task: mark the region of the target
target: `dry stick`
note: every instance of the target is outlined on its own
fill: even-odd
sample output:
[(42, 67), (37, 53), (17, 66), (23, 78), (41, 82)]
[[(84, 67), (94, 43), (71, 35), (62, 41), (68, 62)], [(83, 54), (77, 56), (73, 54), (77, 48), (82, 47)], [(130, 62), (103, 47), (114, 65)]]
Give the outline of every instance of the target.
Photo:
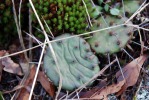
[[(33, 39), (39, 44), (43, 43), (42, 42), (38, 40), (35, 36), (31, 35), (28, 33), (24, 31), (24, 33), (26, 33), (29, 37)], [(42, 47), (42, 46), (41, 45), (41, 47)]]
[(89, 14), (88, 11), (87, 7), (84, 1), (85, 0), (82, 0), (83, 3), (85, 7), (88, 18), (90, 24), (92, 27), (92, 24), (90, 20), (91, 19)]
[(77, 96), (77, 99), (80, 100), (79, 94), (80, 93), (76, 92)]
[(21, 14), (21, 10), (22, 0), (20, 0), (19, 9), (19, 18), (18, 16), (19, 20), (19, 26), (21, 29), (21, 16), (20, 18)]
[(143, 53), (143, 43), (141, 34), (140, 29), (138, 29), (139, 37), (140, 37), (141, 49), (141, 56)]
[(99, 76), (104, 73), (105, 70), (109, 68), (109, 66), (110, 66), (116, 62), (117, 60), (116, 59), (114, 60), (109, 64), (107, 65), (100, 71), (95, 75), (87, 82), (83, 84), (83, 85), (78, 88), (73, 92), (70, 94), (69, 93), (69, 97), (77, 91), (87, 86), (87, 84), (88, 84), (93, 80), (97, 78)]
[[(29, 19), (29, 32), (31, 36), (32, 34), (32, 21), (31, 12), (31, 8), (29, 8), (29, 17), (28, 15)], [(29, 48), (30, 48), (34, 45), (31, 43), (33, 43), (32, 39), (33, 38), (29, 37)], [(30, 61), (32, 61), (32, 50), (30, 50), (29, 55)]]
[[(19, 25), (17, 18), (16, 11), (15, 7), (14, 0), (12, 0), (13, 6), (13, 10), (14, 18), (16, 25), (17, 29), (20, 42), (22, 48), (25, 50), (25, 48), (22, 35), (21, 31), (21, 27), (19, 27), (18, 23)], [(29, 61), (27, 55), (26, 51), (25, 53), (24, 51), (25, 58), (27, 62)]]
[(48, 30), (52, 36), (52, 40), (53, 39), (55, 38), (53, 34), (48, 25), (44, 19), (42, 16), (42, 18), (43, 20), (46, 25), (46, 26), (48, 29)]
[(116, 59), (121, 73), (124, 80), (125, 80), (124, 74), (122, 69), (120, 65), (120, 64), (119, 60), (116, 54)]
[(139, 27), (139, 25), (126, 24), (124, 25), (131, 26), (132, 26), (138, 29), (142, 29), (146, 31), (149, 31), (149, 29), (143, 28), (144, 27)]
[[(83, 36), (89, 34), (93, 34), (91, 33), (103, 31), (108, 29), (112, 29), (118, 27), (123, 26), (126, 24), (121, 24), (119, 25), (113, 26), (101, 29), (95, 30), (90, 32), (86, 32), (78, 35), (75, 35), (64, 38), (54, 40), (44, 43), (38, 45), (31, 48), (27, 49), (14, 53), (12, 53), (12, 54), (0, 57), (0, 59), (1, 59), (12, 56), (17, 55), (24, 52), (37, 48), (45, 44), (59, 41), (68, 39), (76, 37)], [(95, 34), (99, 34), (101, 33), (97, 33)]]
[[(15, 87), (11, 90), (9, 90), (5, 91), (7, 90), (2, 91), (2, 94), (12, 93), (12, 92), (16, 91), (25, 87), (24, 85), (20, 85)], [(3, 100), (4, 100), (4, 99), (3, 98)]]
[[(29, 97), (29, 100), (31, 100), (33, 92), (33, 91), (36, 81), (40, 67), (42, 60), (45, 49), (46, 45), (44, 45), (41, 53), (38, 65), (36, 71), (33, 82), (32, 86)], [(46, 40), (45, 41), (46, 43)]]
[(135, 60), (124, 48), (121, 48), (121, 50), (122, 50), (134, 61), (138, 66), (139, 67), (145, 72), (146, 72), (144, 68), (142, 68), (142, 66), (136, 61)]
[[(44, 34), (43, 31), (42, 31), (38, 28), (33, 26), (36, 30), (37, 28), (37, 31), (42, 32), (40, 33)], [(49, 36), (52, 40), (54, 38), (52, 36), (48, 35), (48, 38)]]
[[(108, 61), (109, 65), (111, 60), (110, 58), (110, 54), (108, 53), (107, 52)], [(111, 70), (111, 65), (110, 67), (110, 72)]]
[[(144, 5), (145, 4), (145, 1), (136, 12), (125, 22), (125, 24), (127, 23), (132, 19), (139, 13), (143, 10), (149, 5), (149, 3), (146, 4), (146, 5)], [(143, 5), (144, 5), (144, 6)], [(142, 6), (143, 6), (143, 7)]]
[[(16, 25), (17, 29), (20, 42), (22, 48), (25, 50), (25, 48), (22, 35), (21, 30), (21, 23), (20, 25), (21, 21), (20, 23), (20, 18), (19, 18), (19, 22), (18, 23), (16, 12), (14, 1), (15, 0), (12, 0), (13, 8), (14, 18)], [(25, 81), (29, 74), (29, 70), (27, 74), (26, 72), (21, 82), (20, 81), (20, 85), (23, 85)], [(20, 92), (20, 90), (19, 90), (17, 91), (16, 91), (12, 98), (11, 99), (11, 100), (15, 100), (18, 96)], [(19, 17), (21, 17), (20, 16), (21, 12), (20, 14), (21, 10), (21, 7), (22, 1), (20, 1), (19, 12)], [(26, 61), (29, 62), (27, 55), (27, 53), (25, 52), (23, 52), (25, 56)]]
[[(52, 46), (51, 43), (48, 43), (50, 49), (53, 57), (56, 64), (57, 70), (60, 78), (59, 82), (59, 86), (58, 91), (56, 95), (56, 100), (61, 90), (62, 84), (62, 78), (60, 70), (58, 66), (59, 65), (54, 51)], [(42, 29), (44, 34), (47, 41), (47, 42), (51, 42), (50, 41), (46, 33), (46, 31), (45, 31), (43, 26), (37, 13), (33, 4), (31, 0), (29, 0), (29, 2), (33, 10), (40, 25), (41, 29)], [(35, 84), (33, 84), (29, 98), (29, 100), (31, 100), (32, 95), (34, 87)], [(35, 77), (34, 80), (36, 83), (36, 78), (38, 77)], [(38, 73), (38, 72), (37, 71), (37, 73)]]
[(148, 50), (149, 50), (149, 48), (146, 46), (140, 44), (134, 41), (130, 41), (137, 45), (142, 46)]

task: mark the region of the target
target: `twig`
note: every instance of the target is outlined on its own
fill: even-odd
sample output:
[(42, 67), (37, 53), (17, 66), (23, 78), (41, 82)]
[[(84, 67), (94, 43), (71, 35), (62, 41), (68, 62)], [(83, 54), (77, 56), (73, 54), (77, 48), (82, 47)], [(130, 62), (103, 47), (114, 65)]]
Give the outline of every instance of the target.
[(82, 0), (83, 3), (85, 7), (88, 18), (90, 24), (92, 27), (92, 24), (90, 20), (91, 19), (89, 14), (88, 11), (87, 7), (84, 1), (85, 0)]
[[(44, 45), (41, 53), (38, 65), (36, 71), (33, 82), (32, 86), (29, 97), (29, 100), (31, 100), (34, 88), (38, 74), (40, 67), (43, 56), (45, 49), (46, 45)], [(46, 40), (45, 41), (46, 43)]]
[[(113, 26), (101, 29), (95, 30), (90, 32), (86, 32), (81, 34), (71, 36), (64, 38), (54, 40), (44, 43), (38, 45), (28, 49), (24, 50), (14, 53), (12, 53), (12, 54), (0, 57), (0, 59), (1, 59), (12, 56), (17, 55), (24, 52), (37, 48), (44, 45), (45, 44), (59, 41), (68, 39), (72, 38), (86, 35), (91, 34), (95, 32), (98, 32), (103, 31), (108, 29), (112, 29), (118, 27), (120, 27), (126, 24), (121, 24), (119, 25)], [(99, 34), (101, 33), (97, 33), (95, 34)]]
[[(20, 42), (21, 45), (24, 50), (25, 50), (25, 48), (22, 35), (21, 31), (21, 27), (19, 27), (19, 23), (18, 23), (16, 11), (15, 6), (14, 0), (12, 0), (13, 8), (14, 18), (16, 25), (17, 29)], [(27, 55), (26, 51), (25, 53), (24, 51), (25, 58), (27, 62), (29, 61)]]
[[(59, 67), (58, 61), (57, 60), (56, 55), (52, 46), (49, 39), (47, 33), (46, 35), (46, 31), (45, 31), (40, 19), (37, 13), (33, 4), (31, 0), (29, 0), (29, 2), (33, 10), (40, 25), (42, 30), (43, 30), (43, 32), (47, 42), (50, 42), (48, 44), (50, 49), (55, 62), (57, 69), (60, 79), (59, 82), (59, 86), (58, 91), (56, 95), (56, 100), (61, 90), (62, 84), (62, 78), (61, 73)], [(29, 99), (30, 100), (31, 100), (33, 88), (30, 94)], [(34, 89), (34, 86), (33, 87)]]
[[(127, 23), (132, 19), (139, 13), (143, 10), (149, 5), (149, 3), (146, 4), (146, 5), (144, 5), (146, 3), (145, 2), (140, 6), (140, 8), (126, 21), (125, 24)], [(143, 5), (144, 5), (144, 6)], [(142, 6), (143, 6), (143, 7)], [(142, 8), (141, 8), (142, 7)]]
[[(31, 12), (31, 8), (29, 8), (29, 32), (31, 36), (32, 34), (32, 21)], [(29, 37), (29, 48), (31, 48), (33, 46), (32, 43), (33, 42), (31, 37)], [(32, 50), (30, 50), (29, 55), (30, 61), (32, 61)]]

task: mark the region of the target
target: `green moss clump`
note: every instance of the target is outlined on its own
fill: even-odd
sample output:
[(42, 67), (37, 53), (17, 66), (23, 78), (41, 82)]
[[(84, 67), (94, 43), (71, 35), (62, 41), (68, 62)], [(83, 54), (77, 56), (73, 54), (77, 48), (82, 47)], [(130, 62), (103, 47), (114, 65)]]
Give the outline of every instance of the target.
[(16, 30), (16, 26), (14, 21), (12, 9), (12, 5), (11, 0), (1, 0), (0, 5), (0, 44), (1, 46), (5, 46), (6, 43), (9, 43), (10, 38), (14, 37), (15, 36), (17, 32)]
[[(59, 35), (59, 33), (69, 32), (70, 33), (79, 34), (86, 31), (85, 30), (85, 29), (87, 25), (87, 19), (86, 21), (87, 16), (84, 4), (83, 4), (82, 0), (76, 0), (78, 1), (72, 0), (49, 0), (45, 1), (41, 0), (33, 0), (34, 6), (35, 4), (35, 10), (36, 8), (38, 15), (41, 17), (39, 18), (43, 17), (43, 18), (47, 23), (51, 30), (54, 35)], [(33, 13), (32, 19), (33, 17), (33, 21), (35, 25), (35, 26), (39, 26), (35, 23), (37, 23), (37, 20), (34, 14)], [(84, 1), (88, 1), (90, 0), (86, 0)], [(44, 27), (46, 27), (45, 24)]]

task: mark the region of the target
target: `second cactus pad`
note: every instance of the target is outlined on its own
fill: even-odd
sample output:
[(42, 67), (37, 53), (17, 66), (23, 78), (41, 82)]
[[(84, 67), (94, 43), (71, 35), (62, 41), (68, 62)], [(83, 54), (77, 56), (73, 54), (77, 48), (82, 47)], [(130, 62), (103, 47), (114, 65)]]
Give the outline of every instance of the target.
[[(90, 80), (93, 76), (99, 72), (99, 68), (98, 64), (99, 62), (97, 57), (91, 52), (89, 44), (83, 39), (79, 37), (74, 37), (72, 38), (66, 39), (54, 42), (52, 44), (53, 49), (54, 49), (57, 60), (62, 78), (62, 88), (70, 91), (78, 87), (79, 87)], [(47, 75), (53, 83), (57, 86), (58, 86), (60, 78), (59, 76), (57, 67), (54, 60), (50, 49), (48, 47), (45, 55), (44, 58), (44, 68), (46, 72)], [(72, 36), (68, 34), (64, 34), (56, 38), (57, 39), (66, 38)]]
[[(128, 41), (131, 39), (132, 35), (133, 27), (129, 26), (124, 25), (110, 29), (108, 29), (101, 31), (93, 33), (93, 37), (88, 40), (88, 41), (91, 45), (92, 49), (97, 53), (104, 54), (108, 53), (111, 54), (118, 52), (121, 48), (124, 48)], [(111, 16), (106, 16), (103, 21), (103, 18), (100, 18), (94, 22), (93, 27), (94, 30), (102, 29), (110, 26), (115, 26), (120, 24), (124, 24), (127, 19), (127, 18), (123, 17), (125, 18), (118, 18)], [(132, 26), (132, 22), (128, 22), (127, 24), (131, 24)]]

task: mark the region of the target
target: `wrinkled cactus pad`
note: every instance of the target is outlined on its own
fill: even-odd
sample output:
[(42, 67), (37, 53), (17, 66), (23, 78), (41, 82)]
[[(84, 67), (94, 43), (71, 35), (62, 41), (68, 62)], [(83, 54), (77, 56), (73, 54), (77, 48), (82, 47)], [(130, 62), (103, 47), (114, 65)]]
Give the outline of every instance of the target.
[[(121, 48), (124, 48), (127, 43), (131, 38), (133, 33), (132, 34), (133, 28), (134, 27), (124, 25), (122, 26), (117, 27), (110, 29), (108, 29), (101, 31), (93, 33), (93, 37), (88, 40), (88, 41), (90, 44), (93, 50), (98, 54), (108, 54), (106, 53), (112, 54), (117, 52), (120, 51)], [(108, 15), (104, 18), (105, 20), (105, 21), (101, 18), (100, 18), (93, 23), (93, 29), (96, 30), (105, 28), (111, 26), (111, 27), (114, 26), (121, 24), (125, 24), (123, 23), (128, 19), (126, 18), (120, 18), (109, 16)], [(132, 24), (132, 22), (128, 22), (128, 24)]]
[[(99, 68), (98, 64), (99, 62), (97, 57), (91, 52), (89, 44), (83, 39), (79, 37), (74, 37), (72, 38), (66, 39), (54, 42), (52, 42), (52, 46), (55, 52), (57, 60), (61, 74), (62, 78), (62, 88), (70, 91), (82, 85), (90, 80), (95, 74), (99, 72)], [(45, 55), (44, 58), (44, 68), (49, 79), (57, 86), (58, 86), (60, 78), (59, 77), (58, 70), (54, 60), (51, 52), (49, 48), (48, 47)], [(58, 39), (65, 38), (70, 36), (72, 35), (66, 34), (64, 34), (54, 39)], [(88, 84), (91, 85), (91, 84), (92, 83)]]

